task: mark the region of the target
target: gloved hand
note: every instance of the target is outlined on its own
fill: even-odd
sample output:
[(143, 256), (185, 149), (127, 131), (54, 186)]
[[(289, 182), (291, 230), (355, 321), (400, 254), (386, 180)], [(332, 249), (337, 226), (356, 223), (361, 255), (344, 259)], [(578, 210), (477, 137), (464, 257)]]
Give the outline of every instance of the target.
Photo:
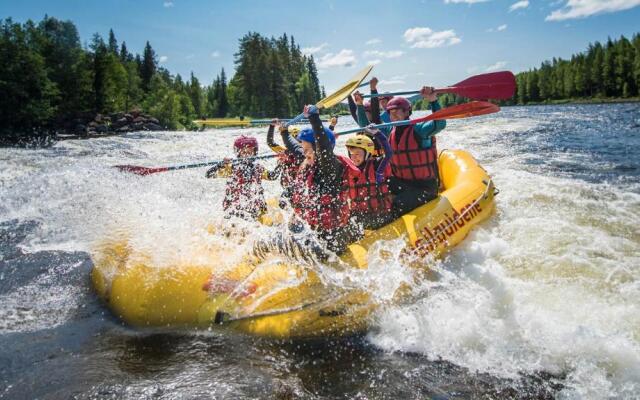
[(364, 128), (364, 133), (371, 138), (374, 138), (376, 134), (380, 132), (379, 129), (375, 128), (375, 125), (373, 124), (369, 124), (368, 126)]
[(319, 111), (317, 107), (314, 105), (308, 105), (304, 107), (303, 112), (304, 116), (307, 118), (312, 114), (319, 115)]

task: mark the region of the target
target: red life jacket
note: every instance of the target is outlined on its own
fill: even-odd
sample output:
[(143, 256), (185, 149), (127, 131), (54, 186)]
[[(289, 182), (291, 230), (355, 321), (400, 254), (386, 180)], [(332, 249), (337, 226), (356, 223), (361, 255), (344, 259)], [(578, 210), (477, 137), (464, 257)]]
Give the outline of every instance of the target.
[(347, 225), (349, 221), (350, 211), (348, 201), (348, 188), (349, 176), (360, 172), (351, 160), (343, 156), (338, 155), (337, 157), (344, 166), (344, 170), (341, 184), (337, 189), (337, 193), (320, 193), (318, 185), (313, 181), (317, 170), (317, 164), (300, 169), (297, 176), (297, 181), (293, 191), (292, 204), (294, 208), (294, 212), (307, 222), (312, 229), (329, 231), (343, 227)]
[(261, 165), (253, 163), (240, 163), (233, 166), (232, 172), (227, 181), (225, 195), (223, 202), (223, 209), (232, 213), (236, 213), (241, 214), (246, 213), (256, 219), (266, 209), (266, 205), (263, 188), (261, 184), (264, 170)]
[(349, 178), (349, 196), (351, 203), (351, 211), (361, 213), (381, 214), (390, 211), (392, 206), (392, 199), (386, 179), (392, 175), (389, 163), (383, 172), (385, 179), (382, 183), (378, 184), (376, 180), (376, 163), (372, 160), (367, 160), (364, 168), (360, 174), (352, 174)]
[(296, 180), (296, 176), (298, 172), (299, 167), (302, 161), (297, 158), (291, 151), (287, 151), (278, 154), (278, 161), (282, 168), (280, 178), (280, 182), (285, 192), (290, 191)]
[[(432, 146), (426, 149), (421, 147), (415, 134), (413, 124), (406, 127), (393, 127), (389, 140), (393, 153), (391, 160), (391, 168), (394, 176), (400, 179), (411, 181), (427, 181), (439, 178), (437, 159), (436, 136), (431, 136)], [(396, 136), (400, 130), (400, 135), (399, 140)]]

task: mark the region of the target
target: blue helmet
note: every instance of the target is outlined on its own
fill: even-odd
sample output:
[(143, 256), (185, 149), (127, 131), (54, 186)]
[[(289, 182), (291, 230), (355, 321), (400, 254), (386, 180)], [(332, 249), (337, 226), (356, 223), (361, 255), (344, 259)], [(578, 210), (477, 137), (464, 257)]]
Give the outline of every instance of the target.
[[(300, 131), (297, 137), (297, 140), (307, 142), (315, 145), (315, 139), (314, 130), (311, 128), (307, 128)], [(335, 147), (336, 140), (333, 131), (323, 126), (324, 133), (328, 138), (332, 148)]]

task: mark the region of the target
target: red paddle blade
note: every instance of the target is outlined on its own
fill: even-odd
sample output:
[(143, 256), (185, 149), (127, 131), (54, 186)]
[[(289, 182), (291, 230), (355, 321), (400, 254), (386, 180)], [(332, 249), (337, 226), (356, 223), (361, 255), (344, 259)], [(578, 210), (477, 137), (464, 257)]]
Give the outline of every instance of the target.
[(467, 103), (453, 106), (440, 110), (422, 118), (415, 119), (410, 122), (413, 124), (434, 120), (467, 118), (470, 117), (484, 115), (498, 112), (501, 109), (496, 105), (492, 103), (480, 101), (475, 101)]
[(143, 176), (144, 176), (159, 172), (164, 172), (169, 169), (165, 167), (153, 168), (149, 168), (140, 166), (128, 165), (117, 165), (113, 167), (118, 169), (123, 172), (128, 172)]
[(516, 83), (515, 76), (509, 71), (501, 71), (473, 76), (441, 91), (458, 94), (457, 95), (473, 99), (507, 99), (512, 98), (515, 93), (516, 87)]

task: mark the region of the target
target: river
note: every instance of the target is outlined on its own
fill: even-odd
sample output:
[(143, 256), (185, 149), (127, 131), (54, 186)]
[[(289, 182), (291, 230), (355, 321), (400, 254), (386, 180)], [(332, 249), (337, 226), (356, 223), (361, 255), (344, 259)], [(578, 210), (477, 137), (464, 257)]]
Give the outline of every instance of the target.
[[(225, 237), (211, 238), (207, 226), (230, 223), (221, 216), (224, 182), (204, 179), (204, 169), (192, 169), (141, 177), (116, 171), (114, 164), (162, 166), (220, 159), (230, 154), (233, 138), (241, 132), (259, 137), (261, 153), (266, 152), (266, 128), (212, 130), (203, 132), (148, 132), (90, 140), (67, 140), (43, 149), (0, 148), (0, 399), (121, 398), (294, 398), (317, 399), (350, 398), (556, 398), (573, 399), (638, 398), (640, 391), (640, 104), (510, 107), (497, 114), (451, 122), (439, 136), (439, 148), (461, 148), (470, 151), (489, 172), (499, 190), (495, 214), (447, 256), (429, 267), (438, 274), (414, 289), (414, 302), (386, 307), (376, 314), (370, 331), (356, 338), (285, 343), (234, 335), (214, 329), (207, 332), (139, 330), (125, 326), (103, 306), (92, 291), (89, 276), (97, 243), (125, 231), (135, 249), (146, 252), (159, 267), (199, 259), (200, 250)], [(374, 267), (370, 277), (383, 297), (395, 281), (405, 275), (408, 267), (399, 262)], [(228, 251), (224, 258), (240, 257), (246, 249), (232, 243), (215, 243)], [(277, 196), (279, 186), (265, 182), (267, 194)], [(337, 131), (354, 125), (343, 116)], [(343, 137), (336, 147), (344, 153)]]

